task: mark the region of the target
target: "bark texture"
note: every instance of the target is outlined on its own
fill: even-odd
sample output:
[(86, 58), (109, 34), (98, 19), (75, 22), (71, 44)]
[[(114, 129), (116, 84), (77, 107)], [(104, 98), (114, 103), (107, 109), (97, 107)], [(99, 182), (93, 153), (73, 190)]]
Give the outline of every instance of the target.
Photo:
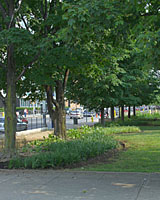
[(121, 106), (121, 120), (124, 121), (124, 106)]
[(57, 81), (56, 84), (56, 101), (58, 102), (58, 106), (56, 108), (56, 113), (55, 111), (56, 116), (55, 117), (56, 119), (55, 134), (62, 137), (62, 138), (66, 138), (66, 118), (65, 107), (64, 96), (64, 92), (63, 85), (61, 81)]
[(104, 108), (101, 108), (101, 125), (104, 126), (105, 126), (104, 115)]
[(121, 118), (121, 107), (119, 105), (119, 118)]
[(15, 144), (16, 126), (16, 93), (15, 74), (15, 67), (14, 58), (13, 53), (14, 55), (14, 49), (12, 45), (8, 47), (7, 56), (8, 56), (7, 61), (7, 92), (5, 100), (5, 148), (8, 153), (13, 153), (15, 148)]
[[(53, 99), (53, 93), (52, 86), (45, 86), (47, 95), (47, 104), (50, 117), (52, 120), (54, 128), (54, 134), (63, 138), (66, 138), (66, 116), (65, 109), (64, 96), (63, 83), (60, 81), (56, 81), (56, 99)], [(53, 109), (53, 104), (56, 107), (54, 108)]]
[(133, 109), (133, 116), (136, 116), (136, 109), (134, 104)]
[(114, 121), (114, 106), (111, 106), (111, 121)]
[(132, 117), (131, 116), (131, 107), (129, 105), (128, 110), (128, 118)]

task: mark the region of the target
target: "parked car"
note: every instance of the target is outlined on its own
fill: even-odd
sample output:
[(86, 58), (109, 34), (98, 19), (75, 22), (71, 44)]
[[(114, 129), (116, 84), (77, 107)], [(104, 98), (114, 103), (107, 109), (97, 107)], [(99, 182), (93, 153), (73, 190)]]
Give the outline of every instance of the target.
[[(17, 118), (17, 123), (16, 130), (19, 131), (27, 130), (27, 123), (22, 122), (22, 120), (18, 119)], [(4, 134), (5, 130), (4, 126), (5, 118), (0, 118), (0, 132), (3, 132)]]
[(72, 112), (71, 108), (66, 108), (65, 111), (66, 109), (66, 114), (70, 114), (71, 110)]
[(90, 112), (85, 110), (83, 113), (83, 116), (86, 117), (90, 117), (95, 116), (95, 113), (94, 112)]
[(28, 122), (27, 118), (23, 117), (25, 116), (20, 115), (16, 117), (18, 118), (16, 119), (18, 119), (27, 124), (28, 124)]
[(82, 119), (83, 117), (83, 113), (81, 111), (77, 110), (73, 111), (71, 111), (70, 114), (70, 119), (75, 118)]

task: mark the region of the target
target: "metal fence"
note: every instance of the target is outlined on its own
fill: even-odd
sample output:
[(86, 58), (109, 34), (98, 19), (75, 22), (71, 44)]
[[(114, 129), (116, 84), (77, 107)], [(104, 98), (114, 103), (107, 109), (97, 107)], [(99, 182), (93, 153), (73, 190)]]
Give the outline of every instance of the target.
[(52, 122), (50, 118), (42, 115), (37, 115), (39, 116), (34, 116), (26, 118), (28, 119), (28, 128), (26, 129), (30, 130), (33, 129), (46, 127), (51, 128), (52, 126)]

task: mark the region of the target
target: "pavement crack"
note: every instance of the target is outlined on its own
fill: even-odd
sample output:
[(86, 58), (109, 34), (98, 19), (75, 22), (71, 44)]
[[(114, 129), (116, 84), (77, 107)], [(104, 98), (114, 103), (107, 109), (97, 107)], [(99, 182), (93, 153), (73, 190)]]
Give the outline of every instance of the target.
[(136, 197), (135, 200), (138, 200), (140, 194), (143, 188), (146, 184), (149, 178), (149, 175), (148, 178), (144, 178), (140, 186)]

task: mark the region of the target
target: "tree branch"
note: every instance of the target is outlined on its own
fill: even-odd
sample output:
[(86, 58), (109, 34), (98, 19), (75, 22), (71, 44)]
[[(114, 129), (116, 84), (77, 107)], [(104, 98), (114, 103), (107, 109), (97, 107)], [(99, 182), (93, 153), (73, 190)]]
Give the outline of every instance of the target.
[(28, 30), (29, 32), (29, 29), (25, 20), (23, 16), (21, 14), (21, 17), (27, 31)]
[(63, 92), (65, 90), (67, 83), (69, 75), (69, 69), (66, 69), (63, 83)]
[(43, 1), (41, 1), (41, 9), (40, 9), (42, 17), (44, 16), (44, 10), (43, 5)]
[(46, 85), (45, 88), (47, 93), (51, 99), (52, 103), (57, 107), (59, 107), (59, 105), (57, 101), (53, 98), (53, 94), (52, 87), (48, 85)]
[[(9, 23), (8, 29), (9, 28), (13, 25), (12, 24), (14, 19), (15, 13), (17, 13), (19, 10), (22, 4), (22, 1), (24, 0), (17, 0), (16, 4), (18, 4), (18, 6), (15, 10), (13, 5), (13, 7), (11, 7), (11, 13), (13, 14), (10, 15), (11, 19)], [(14, 10), (12, 10), (13, 8)]]
[(24, 74), (28, 68), (29, 67), (35, 63), (35, 60), (36, 62), (39, 57), (39, 52), (33, 59), (33, 60), (23, 67), (23, 69), (19, 76), (16, 78), (16, 83), (19, 79), (20, 81), (20, 79)]
[(17, 10), (16, 8), (14, 13), (18, 12), (22, 4), (22, 1), (24, 0), (18, 0), (17, 3), (18, 5)]
[(47, 0), (45, 0), (45, 7), (44, 16), (43, 17), (45, 21), (47, 18), (47, 8), (48, 8), (47, 4)]

